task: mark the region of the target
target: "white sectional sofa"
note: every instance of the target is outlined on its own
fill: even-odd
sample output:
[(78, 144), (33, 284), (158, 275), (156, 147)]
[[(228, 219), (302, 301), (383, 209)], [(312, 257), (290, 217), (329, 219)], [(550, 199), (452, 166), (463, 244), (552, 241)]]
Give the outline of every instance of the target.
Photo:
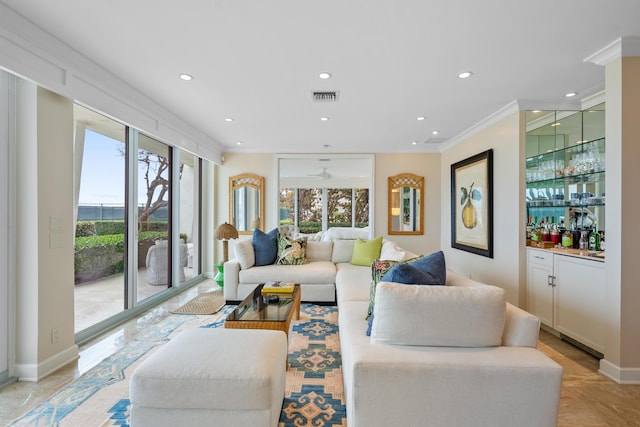
[(224, 294), (226, 302), (235, 302), (243, 300), (259, 284), (270, 280), (281, 281), (293, 281), (300, 284), (302, 301), (320, 303), (336, 303), (336, 275), (341, 264), (349, 264), (352, 257), (355, 240), (315, 241), (311, 240), (306, 243), (307, 263), (300, 265), (280, 265), (276, 264), (256, 267), (245, 258), (251, 259), (253, 250), (250, 240), (237, 242), (234, 246), (236, 257), (224, 263)]
[[(309, 266), (270, 266), (241, 269), (238, 259), (225, 264), (225, 299), (230, 300), (243, 299), (257, 284), (267, 280), (294, 280), (304, 284), (302, 300), (313, 301), (314, 296), (330, 302), (329, 293), (336, 289), (343, 374), (349, 427), (427, 426), (520, 427), (556, 426), (563, 368), (536, 349), (540, 323), (537, 318), (505, 301), (503, 290), (464, 277), (447, 269), (446, 286), (421, 286), (382, 282), (377, 287), (371, 336), (367, 336), (367, 319), (372, 275), (371, 267), (350, 265), (354, 240), (331, 241), (331, 256), (327, 259), (326, 246), (320, 259), (313, 259)], [(406, 259), (413, 255), (386, 241), (380, 259)]]

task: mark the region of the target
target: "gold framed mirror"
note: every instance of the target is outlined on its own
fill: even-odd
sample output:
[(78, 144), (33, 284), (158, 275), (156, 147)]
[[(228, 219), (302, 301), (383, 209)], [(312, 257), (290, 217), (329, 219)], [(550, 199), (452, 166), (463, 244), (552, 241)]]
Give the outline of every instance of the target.
[(402, 173), (388, 178), (388, 235), (420, 235), (424, 234), (424, 210), (422, 206), (424, 199), (424, 177), (415, 175), (410, 173)]
[(255, 228), (264, 229), (264, 177), (248, 173), (237, 175), (229, 177), (229, 217), (232, 225), (237, 229), (239, 234), (252, 234)]

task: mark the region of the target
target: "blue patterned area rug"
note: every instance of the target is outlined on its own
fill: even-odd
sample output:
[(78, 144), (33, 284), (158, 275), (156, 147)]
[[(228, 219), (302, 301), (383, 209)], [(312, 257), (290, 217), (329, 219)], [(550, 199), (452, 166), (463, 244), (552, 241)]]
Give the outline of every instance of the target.
[[(146, 331), (128, 346), (109, 357), (52, 396), (46, 401), (13, 422), (10, 426), (69, 426), (90, 427), (129, 426), (129, 378), (139, 364), (181, 330), (194, 327), (222, 327), (224, 319), (233, 307), (226, 306), (215, 315), (171, 315)], [(327, 426), (346, 426), (346, 412), (343, 389), (338, 329), (337, 308), (310, 304), (302, 304), (300, 320), (293, 320), (289, 340), (289, 368), (286, 375), (285, 397), (278, 427)]]

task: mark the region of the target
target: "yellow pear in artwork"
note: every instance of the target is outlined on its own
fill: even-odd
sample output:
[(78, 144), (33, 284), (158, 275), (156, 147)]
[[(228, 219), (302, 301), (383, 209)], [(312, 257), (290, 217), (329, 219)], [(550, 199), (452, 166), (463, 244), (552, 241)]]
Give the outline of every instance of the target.
[(478, 217), (476, 208), (472, 202), (472, 200), (481, 200), (482, 196), (479, 190), (473, 188), (474, 184), (472, 183), (469, 188), (461, 187), (461, 191), (462, 195), (461, 200), (461, 205), (464, 205), (461, 213), (463, 225), (468, 229), (472, 229), (476, 227), (478, 223)]

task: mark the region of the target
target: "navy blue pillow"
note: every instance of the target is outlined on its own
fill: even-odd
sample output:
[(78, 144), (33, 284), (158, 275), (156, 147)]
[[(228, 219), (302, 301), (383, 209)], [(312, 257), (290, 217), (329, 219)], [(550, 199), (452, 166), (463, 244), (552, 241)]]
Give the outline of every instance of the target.
[[(430, 255), (419, 258), (409, 263), (396, 265), (387, 271), (382, 277), (381, 281), (405, 284), (430, 285), (446, 285), (446, 267), (443, 251), (439, 251)], [(370, 337), (373, 319), (373, 312), (369, 318), (367, 331), (366, 335)]]
[(278, 229), (276, 228), (267, 233), (265, 233), (256, 228), (253, 233), (253, 244), (255, 256), (255, 266), (271, 265), (275, 263), (277, 255), (277, 251)]
[(439, 251), (430, 255), (417, 259), (412, 262), (404, 264), (399, 264), (393, 267), (382, 277), (382, 281), (393, 282), (405, 284), (436, 285), (444, 285), (446, 282), (446, 267), (443, 251)]

